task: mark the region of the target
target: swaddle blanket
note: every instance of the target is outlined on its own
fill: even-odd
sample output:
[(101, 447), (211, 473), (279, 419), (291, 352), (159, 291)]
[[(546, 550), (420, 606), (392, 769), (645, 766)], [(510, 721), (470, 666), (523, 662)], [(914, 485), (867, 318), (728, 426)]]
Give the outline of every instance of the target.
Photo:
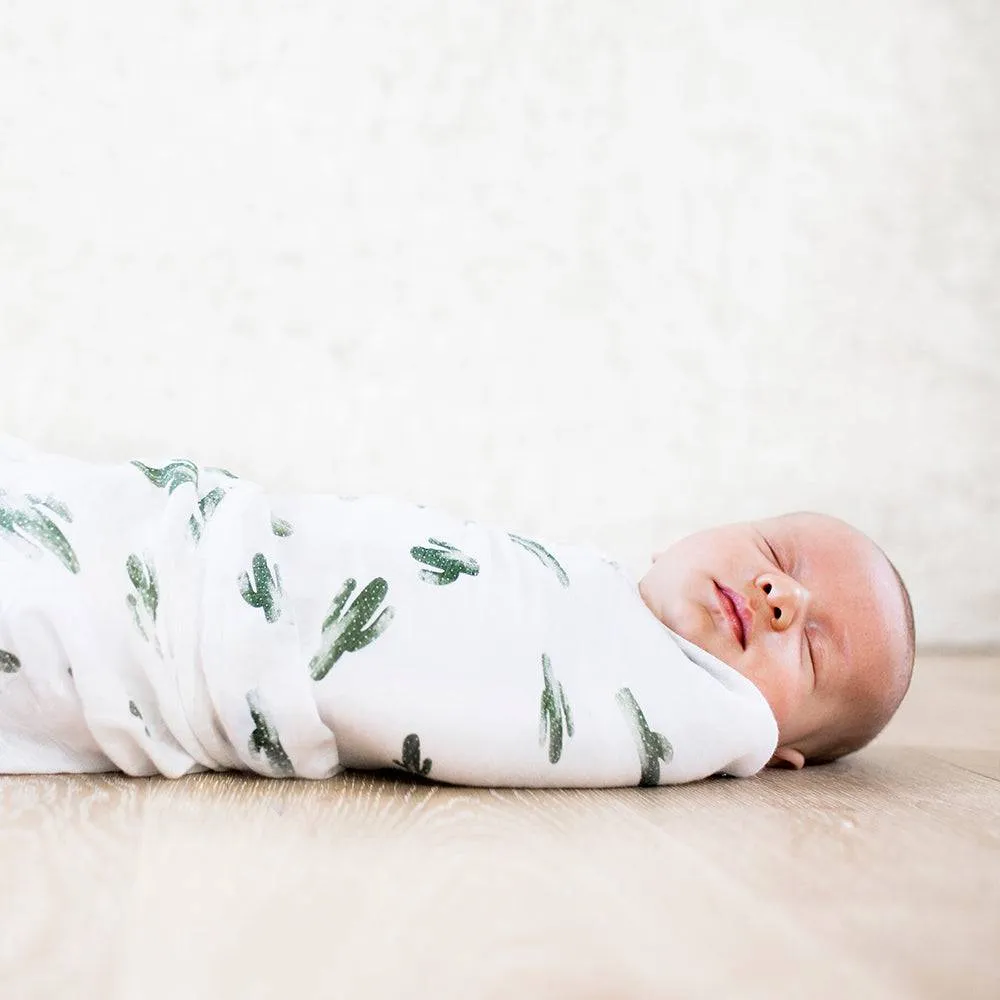
[(720, 773), (747, 777), (765, 766), (778, 742), (775, 720), (762, 694), (740, 674), (669, 630), (652, 615), (624, 570), (597, 550), (536, 540), (388, 496), (276, 495), (230, 472), (181, 459), (101, 465), (46, 454), (0, 437), (0, 773), (120, 771), (174, 777), (205, 770), (241, 769), (276, 777), (325, 778), (347, 768), (393, 768), (447, 782), (499, 786), (611, 786), (680, 783)]

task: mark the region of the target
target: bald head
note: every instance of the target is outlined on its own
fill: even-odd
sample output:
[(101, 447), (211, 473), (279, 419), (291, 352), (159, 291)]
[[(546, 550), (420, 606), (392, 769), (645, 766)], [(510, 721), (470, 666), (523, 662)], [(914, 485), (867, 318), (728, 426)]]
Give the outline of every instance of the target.
[(910, 686), (915, 660), (916, 641), (914, 611), (908, 589), (896, 566), (882, 549), (876, 546), (893, 575), (902, 609), (902, 619), (905, 641), (902, 654), (890, 667), (888, 684), (869, 692), (867, 698), (858, 704), (855, 718), (845, 721), (843, 733), (833, 734), (809, 756), (808, 762), (814, 764), (828, 763), (861, 749), (877, 737), (897, 711)]
[[(806, 761), (828, 761), (863, 746), (881, 730), (898, 706), (908, 686), (913, 662), (912, 611), (908, 594), (891, 562), (873, 541), (849, 524), (828, 515), (802, 512), (751, 522), (725, 525), (692, 535), (657, 553), (638, 590), (652, 612), (671, 629), (720, 659), (752, 681), (766, 698), (778, 724), (779, 742), (773, 762), (799, 767)], [(747, 619), (744, 628), (734, 631), (719, 602), (723, 591), (739, 602)]]

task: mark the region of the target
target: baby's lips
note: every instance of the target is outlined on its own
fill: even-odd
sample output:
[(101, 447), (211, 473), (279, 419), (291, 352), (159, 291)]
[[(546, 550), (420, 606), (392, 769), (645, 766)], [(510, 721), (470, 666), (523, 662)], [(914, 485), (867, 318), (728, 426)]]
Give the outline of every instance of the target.
[(750, 642), (753, 625), (753, 612), (749, 604), (741, 594), (721, 584), (716, 584), (719, 589), (732, 605), (740, 622), (743, 637), (739, 637), (741, 646), (745, 649)]
[(753, 632), (755, 615), (752, 605), (741, 593), (735, 592), (733, 596), (734, 603), (743, 625), (744, 633), (744, 645), (748, 647)]

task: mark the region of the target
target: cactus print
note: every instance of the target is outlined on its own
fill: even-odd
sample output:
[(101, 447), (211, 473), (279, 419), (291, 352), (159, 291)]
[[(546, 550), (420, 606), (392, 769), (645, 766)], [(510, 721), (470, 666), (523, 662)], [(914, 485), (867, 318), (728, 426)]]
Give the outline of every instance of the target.
[[(181, 486), (189, 484), (199, 491), (200, 469), (194, 462), (186, 459), (176, 459), (162, 468), (153, 468), (135, 459), (130, 463), (144, 473), (149, 481), (159, 488), (165, 488), (170, 495)], [(199, 497), (195, 512), (190, 516), (188, 524), (191, 535), (196, 543), (200, 542), (204, 530), (215, 511), (228, 492), (223, 487), (215, 487), (203, 496)], [(216, 467), (208, 467), (204, 471), (218, 473), (232, 479), (238, 478), (227, 470)]]
[(537, 542), (512, 533), (508, 533), (509, 538), (537, 557), (542, 564), (553, 570), (563, 587), (568, 587), (570, 583), (568, 575), (555, 557), (543, 546)]
[(126, 602), (132, 613), (133, 622), (144, 639), (148, 642), (151, 635), (159, 652), (159, 643), (155, 633), (159, 596), (156, 573), (152, 563), (147, 562), (134, 553), (129, 555), (126, 564), (126, 570), (134, 591), (126, 595)]
[[(272, 491), (219, 468), (168, 453), (150, 462), (89, 463), (49, 456), (0, 435), (0, 592), (0, 661), (0, 772), (26, 762), (51, 767), (50, 741), (56, 738), (82, 769), (124, 764), (131, 772), (183, 773), (238, 768), (269, 777), (330, 775), (350, 767), (392, 770), (398, 781), (470, 783), (475, 787), (592, 787), (603, 783), (650, 786), (718, 773), (747, 773), (773, 753), (773, 721), (754, 686), (697, 688), (704, 678), (680, 636), (649, 625), (649, 613), (614, 559), (594, 549), (514, 533), (516, 526), (476, 520), (378, 494), (349, 503), (335, 494)], [(48, 638), (37, 651), (23, 642), (41, 601)], [(31, 740), (4, 740), (9, 726)], [(22, 710), (36, 687), (37, 712)]]
[(654, 786), (659, 784), (660, 776), (660, 762), (669, 763), (673, 756), (673, 749), (668, 739), (661, 734), (650, 729), (643, 713), (629, 688), (623, 687), (616, 693), (616, 699), (632, 731), (640, 761), (641, 771), (639, 786)]
[(220, 487), (216, 487), (199, 499), (196, 513), (191, 515), (189, 522), (189, 529), (196, 543), (200, 541), (205, 527), (226, 495), (226, 490)]
[(426, 582), (437, 585), (445, 585), (455, 582), (462, 573), (477, 576), (480, 568), (477, 560), (464, 554), (460, 550), (446, 542), (429, 537), (429, 543), (437, 548), (414, 546), (410, 551), (411, 556), (416, 560), (434, 568), (419, 570), (420, 578)]
[(311, 677), (318, 681), (324, 678), (344, 653), (357, 651), (375, 640), (388, 628), (395, 614), (395, 609), (389, 605), (374, 615), (387, 594), (388, 584), (384, 578), (378, 577), (371, 581), (357, 596), (350, 608), (345, 611), (345, 606), (357, 585), (354, 579), (348, 578), (333, 600), (328, 616), (322, 626), (322, 643), (320, 651), (310, 661), (309, 668)]
[(178, 487), (190, 483), (197, 489), (199, 477), (198, 465), (186, 459), (178, 459), (159, 469), (151, 467), (137, 460), (130, 463), (144, 473), (151, 483), (160, 488), (166, 488), (171, 495)]
[(571, 711), (561, 683), (557, 682), (552, 671), (550, 659), (547, 654), (542, 654), (542, 658), (544, 685), (541, 697), (539, 731), (539, 745), (544, 745), (548, 740), (548, 757), (551, 764), (556, 764), (560, 760), (563, 746), (564, 722), (566, 735), (569, 739), (575, 734)]
[[(134, 701), (130, 700), (129, 703), (129, 710), (132, 715), (142, 721), (144, 721), (140, 710)], [(146, 736), (151, 736), (148, 725), (144, 724), (144, 729)]]
[(215, 487), (204, 496), (199, 499), (198, 506), (203, 522), (207, 522), (226, 495), (226, 491), (220, 487)]
[(403, 740), (401, 755), (401, 760), (396, 759), (392, 762), (398, 767), (410, 773), (424, 777), (429, 776), (432, 766), (432, 761), (429, 757), (421, 761), (420, 739), (417, 734), (410, 734)]
[(294, 528), (288, 521), (272, 515), (271, 522), (271, 529), (273, 534), (277, 537), (287, 537), (293, 534)]
[(255, 726), (248, 742), (248, 747), (251, 754), (256, 755), (263, 753), (276, 773), (283, 777), (295, 777), (295, 772), (292, 763), (281, 743), (277, 730), (261, 710), (258, 693), (250, 690), (245, 697)]
[(256, 553), (252, 561), (252, 568), (255, 582), (251, 584), (249, 573), (244, 571), (239, 578), (241, 596), (252, 607), (262, 609), (268, 624), (278, 620), (282, 613), (280, 601), (283, 596), (279, 567), (275, 565), (272, 571), (263, 553)]
[(19, 538), (37, 548), (46, 550), (56, 557), (71, 573), (78, 574), (80, 567), (77, 557), (69, 541), (49, 515), (53, 514), (68, 523), (72, 523), (72, 515), (67, 506), (53, 497), (41, 498), (27, 494), (22, 502), (14, 501), (5, 491), (0, 491), (0, 535), (4, 534)]

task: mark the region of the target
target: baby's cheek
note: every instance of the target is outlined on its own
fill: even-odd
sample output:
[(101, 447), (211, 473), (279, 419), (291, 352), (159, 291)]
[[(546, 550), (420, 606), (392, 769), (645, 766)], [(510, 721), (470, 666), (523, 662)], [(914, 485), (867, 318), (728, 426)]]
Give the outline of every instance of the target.
[(788, 672), (775, 665), (757, 662), (752, 664), (748, 664), (746, 669), (739, 671), (757, 686), (769, 704), (778, 724), (779, 730), (786, 731), (794, 721), (797, 707), (801, 700), (799, 686), (796, 680), (790, 677)]
[(648, 608), (663, 624), (689, 641), (714, 654), (718, 655), (711, 645), (710, 618), (698, 604), (687, 600), (677, 599), (666, 588), (658, 589), (643, 582), (638, 590)]
[(718, 658), (729, 666), (739, 669), (733, 650), (720, 634), (712, 615), (701, 605), (694, 602), (685, 602), (680, 607), (675, 609), (674, 616), (677, 624), (669, 626), (677, 633)]

